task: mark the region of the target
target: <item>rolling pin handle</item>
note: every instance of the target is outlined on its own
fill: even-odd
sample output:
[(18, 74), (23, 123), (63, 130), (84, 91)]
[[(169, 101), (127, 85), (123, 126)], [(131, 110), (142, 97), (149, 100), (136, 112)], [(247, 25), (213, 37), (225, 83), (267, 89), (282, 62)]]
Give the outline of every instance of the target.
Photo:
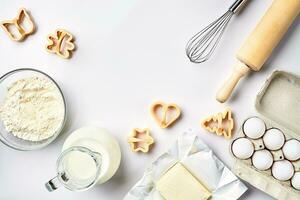
[(240, 79), (241, 78), (247, 74), (250, 70), (250, 68), (245, 64), (241, 62), (239, 62), (236, 66), (233, 72), (226, 82), (224, 84), (217, 93), (216, 98), (219, 102), (224, 103), (230, 96), (233, 90), (237, 84)]

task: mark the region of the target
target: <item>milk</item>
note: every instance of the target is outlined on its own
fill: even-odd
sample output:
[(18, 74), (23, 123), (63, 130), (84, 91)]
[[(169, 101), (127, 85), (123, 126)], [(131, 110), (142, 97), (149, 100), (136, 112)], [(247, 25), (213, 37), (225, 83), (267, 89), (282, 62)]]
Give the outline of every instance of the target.
[[(121, 159), (121, 153), (119, 145), (116, 139), (112, 136), (104, 129), (90, 126), (81, 128), (73, 132), (66, 140), (63, 146), (63, 151), (71, 147), (78, 146), (85, 147), (101, 155), (101, 165), (100, 174), (97, 181), (97, 184), (101, 184), (109, 180), (116, 172), (119, 167)], [(72, 154), (71, 154), (65, 167), (68, 174), (72, 176), (73, 179), (87, 179), (92, 177), (96, 174), (97, 168), (96, 164), (92, 157), (84, 153), (77, 152)]]
[(66, 167), (66, 171), (69, 176), (73, 178), (72, 179), (77, 181), (93, 179), (94, 178), (96, 173), (97, 173), (97, 166), (93, 158), (87, 154), (77, 151), (75, 152), (74, 152), (67, 157), (67, 160), (65, 165)]

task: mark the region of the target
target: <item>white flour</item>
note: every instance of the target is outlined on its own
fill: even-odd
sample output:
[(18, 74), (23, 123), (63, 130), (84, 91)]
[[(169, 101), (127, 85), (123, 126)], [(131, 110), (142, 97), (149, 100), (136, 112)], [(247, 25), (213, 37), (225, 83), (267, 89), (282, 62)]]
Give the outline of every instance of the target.
[(8, 87), (6, 96), (4, 101), (0, 107), (0, 117), (7, 131), (19, 138), (31, 141), (38, 141), (49, 138), (55, 134), (63, 123), (64, 117), (64, 105), (62, 97), (56, 85), (49, 79), (41, 77), (30, 77), (28, 78), (21, 79), (13, 83)]

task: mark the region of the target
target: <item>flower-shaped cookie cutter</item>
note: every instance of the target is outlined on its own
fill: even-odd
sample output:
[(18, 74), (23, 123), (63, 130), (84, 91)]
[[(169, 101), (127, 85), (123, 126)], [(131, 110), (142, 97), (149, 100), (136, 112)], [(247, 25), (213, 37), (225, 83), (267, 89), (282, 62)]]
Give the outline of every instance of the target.
[(146, 153), (149, 151), (150, 147), (154, 142), (154, 140), (150, 134), (150, 132), (148, 128), (141, 129), (137, 128), (134, 128), (131, 133), (131, 135), (128, 139), (128, 141), (130, 145), (133, 152), (137, 152), (140, 151), (144, 153)]
[(63, 29), (58, 29), (55, 31), (55, 35), (54, 35), (51, 34), (47, 36), (48, 40), (49, 44), (47, 44), (46, 49), (48, 52), (57, 54), (59, 56), (66, 59), (71, 57), (73, 49), (74, 51), (75, 49), (74, 38), (72, 34), (67, 31)]
[[(35, 25), (31, 17), (25, 8), (21, 8), (18, 13), (17, 17), (11, 20), (6, 20), (2, 22), (1, 21), (1, 25), (4, 30), (10, 38), (11, 39), (14, 41), (18, 41), (19, 42), (23, 40), (29, 35), (35, 32)], [(28, 25), (24, 26), (25, 22)], [(14, 27), (14, 29), (11, 29), (11, 27)]]
[[(158, 124), (161, 128), (166, 128), (173, 124), (176, 120), (178, 120), (181, 115), (181, 110), (178, 105), (177, 105), (174, 103), (165, 103), (160, 101), (153, 103), (150, 109), (151, 114), (154, 119)], [(161, 113), (157, 112), (161, 109)], [(173, 116), (172, 114), (173, 111)]]
[(208, 131), (214, 133), (215, 133), (219, 136), (223, 136), (222, 135), (227, 139), (230, 139), (232, 136), (232, 132), (234, 128), (234, 120), (232, 116), (232, 112), (230, 108), (228, 108), (224, 111), (210, 116), (204, 119), (201, 123), (202, 127)]

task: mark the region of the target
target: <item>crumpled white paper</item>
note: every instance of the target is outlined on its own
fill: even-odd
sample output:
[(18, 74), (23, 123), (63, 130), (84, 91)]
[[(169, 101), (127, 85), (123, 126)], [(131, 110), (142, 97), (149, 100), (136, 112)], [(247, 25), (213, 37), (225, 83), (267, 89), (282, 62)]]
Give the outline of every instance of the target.
[(210, 148), (195, 134), (189, 130), (180, 135), (177, 140), (168, 151), (164, 153), (153, 162), (151, 166), (147, 168), (143, 176), (129, 192), (125, 197), (124, 200), (165, 200), (156, 189), (155, 186), (155, 182), (171, 167), (178, 162), (182, 163), (188, 170), (212, 192), (211, 200), (236, 200), (248, 189), (224, 164), (215, 156)]

